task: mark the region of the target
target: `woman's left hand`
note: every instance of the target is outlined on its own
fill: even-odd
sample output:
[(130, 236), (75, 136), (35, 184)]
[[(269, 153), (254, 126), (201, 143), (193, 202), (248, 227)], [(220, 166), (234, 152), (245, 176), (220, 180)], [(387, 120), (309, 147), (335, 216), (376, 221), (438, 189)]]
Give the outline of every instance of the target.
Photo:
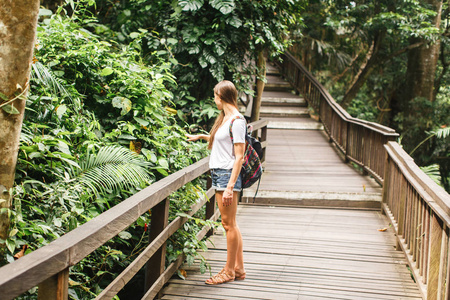
[(230, 206), (233, 200), (233, 190), (229, 188), (226, 188), (223, 194), (222, 201), (224, 206)]

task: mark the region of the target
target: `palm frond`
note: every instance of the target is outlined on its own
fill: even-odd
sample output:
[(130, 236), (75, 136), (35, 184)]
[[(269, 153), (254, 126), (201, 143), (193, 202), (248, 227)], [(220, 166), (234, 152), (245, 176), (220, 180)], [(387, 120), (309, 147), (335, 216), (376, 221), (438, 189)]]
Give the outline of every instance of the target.
[(445, 128), (441, 128), (435, 131), (427, 132), (429, 134), (427, 138), (426, 138), (417, 145), (409, 154), (410, 155), (411, 155), (423, 144), (428, 140), (435, 136), (438, 138), (440, 138), (444, 139), (450, 135), (450, 127), (443, 127)]
[(70, 94), (66, 89), (63, 84), (64, 84), (63, 80), (55, 76), (51, 70), (39, 62), (35, 62), (32, 66), (33, 73), (32, 71), (30, 75), (44, 86), (49, 89), (52, 94), (56, 95), (58, 94), (66, 96), (72, 101), (73, 100)]
[(144, 184), (148, 185), (151, 181), (148, 169), (151, 164), (139, 156), (128, 149), (120, 146), (107, 146), (99, 149), (97, 154), (91, 153), (87, 153), (86, 157), (79, 162), (81, 169), (76, 169), (72, 168), (71, 177), (78, 184), (83, 186), (95, 194), (108, 194), (139, 187)]
[(441, 177), (438, 164), (435, 164), (427, 166), (419, 168), (427, 175), (436, 183), (439, 185), (441, 185)]
[(435, 134), (436, 132), (436, 137), (439, 138), (440, 138), (444, 139), (450, 135), (450, 127), (444, 127), (446, 128), (441, 128), (436, 131)]

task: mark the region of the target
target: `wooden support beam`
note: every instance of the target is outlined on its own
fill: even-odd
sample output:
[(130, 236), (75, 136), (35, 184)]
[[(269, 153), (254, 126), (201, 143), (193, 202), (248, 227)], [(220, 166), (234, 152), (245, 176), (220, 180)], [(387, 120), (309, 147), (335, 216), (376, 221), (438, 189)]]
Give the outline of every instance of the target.
[[(164, 271), (165, 267), (166, 243), (164, 243), (160, 248), (149, 260), (146, 267), (145, 286), (145, 291), (149, 290), (150, 288), (156, 281)], [(164, 229), (168, 224), (169, 210), (169, 199), (167, 198), (162, 201), (153, 208), (152, 209), (151, 224), (149, 238), (149, 243), (151, 243)]]
[(62, 271), (47, 279), (40, 283), (38, 287), (38, 300), (68, 300), (68, 286), (69, 272), (69, 268), (67, 268)]
[[(205, 220), (208, 220), (214, 215), (216, 207), (216, 202), (215, 195), (213, 195), (206, 204), (205, 211)], [(207, 182), (207, 189), (209, 190), (212, 186), (212, 181), (210, 177), (208, 177)], [(212, 227), (207, 233), (207, 234), (205, 235), (210, 236), (214, 234), (214, 230)]]

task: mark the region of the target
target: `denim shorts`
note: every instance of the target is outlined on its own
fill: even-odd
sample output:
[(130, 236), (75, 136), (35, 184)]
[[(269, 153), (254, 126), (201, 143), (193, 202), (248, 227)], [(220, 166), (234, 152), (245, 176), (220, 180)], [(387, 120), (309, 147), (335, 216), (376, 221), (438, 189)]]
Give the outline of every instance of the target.
[[(211, 171), (212, 187), (217, 191), (224, 191), (226, 188), (230, 179), (232, 171), (231, 169), (211, 169), (210, 173)], [(241, 191), (242, 187), (242, 178), (240, 173), (232, 191)]]

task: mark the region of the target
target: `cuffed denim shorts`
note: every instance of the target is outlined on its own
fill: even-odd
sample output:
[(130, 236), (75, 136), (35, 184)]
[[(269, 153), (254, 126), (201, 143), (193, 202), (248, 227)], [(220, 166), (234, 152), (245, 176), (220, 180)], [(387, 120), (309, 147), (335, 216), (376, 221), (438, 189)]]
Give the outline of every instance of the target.
[[(230, 179), (232, 171), (231, 169), (211, 169), (211, 171), (212, 187), (217, 191), (224, 191), (226, 188)], [(238, 177), (238, 178), (234, 186), (233, 192), (234, 191), (241, 191), (242, 187), (242, 178), (240, 173)]]

